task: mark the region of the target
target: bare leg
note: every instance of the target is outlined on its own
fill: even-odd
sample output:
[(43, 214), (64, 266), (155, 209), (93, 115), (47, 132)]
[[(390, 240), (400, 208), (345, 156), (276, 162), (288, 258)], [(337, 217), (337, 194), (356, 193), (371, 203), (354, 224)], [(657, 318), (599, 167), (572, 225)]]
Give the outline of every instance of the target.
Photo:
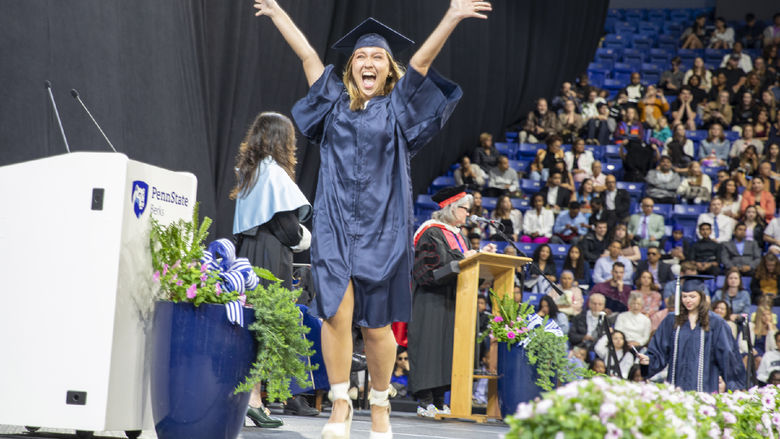
[[(396, 353), (396, 342), (389, 325), (379, 328), (362, 328), (362, 332), (365, 343), (366, 355), (368, 369), (371, 377), (371, 387), (377, 391), (383, 391), (388, 389), (395, 361)], [(389, 422), (388, 411), (385, 407), (379, 406), (371, 406), (372, 430), (376, 432), (386, 432), (390, 426)]]
[[(354, 293), (352, 281), (350, 280), (341, 303), (335, 315), (324, 322), (321, 331), (323, 358), (327, 369), (328, 379), (331, 385), (349, 381), (351, 367), (352, 343), (352, 318), (354, 306)], [(341, 400), (335, 400), (333, 406), (329, 422), (344, 422), (348, 415), (349, 405), (347, 401)]]
[(257, 384), (252, 390), (249, 402), (249, 406), (253, 408), (263, 408), (261, 393), (261, 385)]

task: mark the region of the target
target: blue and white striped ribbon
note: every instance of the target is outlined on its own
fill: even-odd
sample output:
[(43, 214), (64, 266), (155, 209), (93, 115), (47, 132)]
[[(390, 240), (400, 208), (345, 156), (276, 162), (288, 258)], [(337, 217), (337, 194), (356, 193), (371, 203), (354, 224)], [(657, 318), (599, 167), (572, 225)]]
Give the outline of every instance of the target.
[[(556, 322), (552, 319), (548, 319), (547, 323), (545, 324), (544, 331), (555, 334), (557, 336), (561, 337), (564, 335), (562, 331)], [(537, 314), (533, 312), (528, 318), (528, 327), (529, 331), (541, 325), (544, 319)], [(523, 347), (527, 346), (530, 339), (526, 339), (520, 343)]]
[(226, 310), (227, 318), (233, 325), (237, 324), (241, 327), (244, 327), (244, 323), (243, 308), (240, 301), (236, 300), (225, 304)]
[[(207, 269), (218, 271), (221, 280), (222, 289), (228, 292), (237, 292), (242, 295), (248, 290), (253, 290), (259, 285), (259, 279), (247, 258), (236, 258), (235, 247), (229, 239), (219, 239), (209, 244), (201, 259), (201, 263), (206, 265)], [(231, 323), (238, 324), (243, 327), (243, 318), (242, 305), (238, 300), (226, 304), (226, 311), (228, 319)]]

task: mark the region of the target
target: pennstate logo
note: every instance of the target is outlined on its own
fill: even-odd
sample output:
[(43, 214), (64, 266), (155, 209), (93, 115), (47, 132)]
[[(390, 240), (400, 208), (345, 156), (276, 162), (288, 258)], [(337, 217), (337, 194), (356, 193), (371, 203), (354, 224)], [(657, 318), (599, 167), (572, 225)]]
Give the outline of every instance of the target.
[(142, 181), (138, 180), (133, 182), (132, 187), (131, 194), (131, 198), (133, 205), (133, 209), (136, 216), (138, 219), (142, 215), (145, 210), (147, 202), (148, 194), (148, 184)]

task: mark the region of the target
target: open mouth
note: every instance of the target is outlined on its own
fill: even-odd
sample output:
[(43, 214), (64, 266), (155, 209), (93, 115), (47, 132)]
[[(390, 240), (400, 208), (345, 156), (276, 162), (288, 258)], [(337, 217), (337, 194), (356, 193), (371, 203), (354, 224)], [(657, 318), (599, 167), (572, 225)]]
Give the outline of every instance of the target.
[(376, 74), (372, 72), (364, 72), (361, 77), (362, 81), (363, 88), (367, 90), (372, 90), (376, 84)]

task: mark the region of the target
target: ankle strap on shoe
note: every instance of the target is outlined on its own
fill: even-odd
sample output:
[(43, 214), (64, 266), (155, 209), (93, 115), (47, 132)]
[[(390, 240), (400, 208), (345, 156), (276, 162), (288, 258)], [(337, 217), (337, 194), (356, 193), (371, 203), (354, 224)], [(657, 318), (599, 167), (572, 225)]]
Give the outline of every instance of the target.
[(351, 401), (348, 394), (349, 388), (349, 382), (344, 382), (331, 385), (331, 388), (328, 394), (328, 398), (332, 401), (341, 399), (342, 400)]
[(390, 388), (383, 391), (378, 391), (372, 388), (369, 393), (369, 401), (370, 405), (383, 406), (388, 406), (389, 402)]

